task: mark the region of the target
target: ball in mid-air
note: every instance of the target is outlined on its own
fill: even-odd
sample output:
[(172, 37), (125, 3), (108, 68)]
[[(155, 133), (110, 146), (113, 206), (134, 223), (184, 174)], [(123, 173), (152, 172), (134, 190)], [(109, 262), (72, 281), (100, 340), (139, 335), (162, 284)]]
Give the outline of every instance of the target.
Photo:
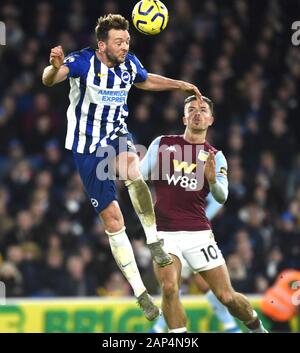
[(137, 30), (144, 34), (149, 35), (155, 35), (160, 33), (166, 28), (168, 21), (168, 10), (166, 6), (162, 2), (158, 0), (140, 0), (134, 7), (132, 13), (132, 19), (133, 23)]

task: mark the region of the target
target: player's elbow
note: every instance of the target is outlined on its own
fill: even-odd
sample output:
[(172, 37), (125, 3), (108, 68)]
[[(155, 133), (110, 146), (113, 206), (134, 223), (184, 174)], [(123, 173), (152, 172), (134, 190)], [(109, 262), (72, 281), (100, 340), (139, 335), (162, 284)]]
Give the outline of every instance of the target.
[(227, 200), (228, 194), (224, 194), (226, 193), (217, 195), (217, 197), (215, 197), (216, 201), (221, 204), (223, 204), (221, 205), (225, 204), (226, 200)]
[(42, 81), (43, 85), (47, 86), (48, 87), (52, 87), (54, 85), (53, 81), (50, 81), (47, 77), (43, 75), (42, 77)]
[(223, 205), (223, 203), (224, 205), (227, 199), (226, 197), (223, 197), (218, 200), (217, 201), (221, 204)]
[(47, 82), (49, 81), (43, 80), (42, 79), (43, 84), (47, 87), (51, 87), (55, 84), (51, 83)]
[(148, 83), (145, 82), (147, 81), (140, 83), (135, 83), (134, 86), (139, 89), (146, 90), (151, 90), (149, 87)]

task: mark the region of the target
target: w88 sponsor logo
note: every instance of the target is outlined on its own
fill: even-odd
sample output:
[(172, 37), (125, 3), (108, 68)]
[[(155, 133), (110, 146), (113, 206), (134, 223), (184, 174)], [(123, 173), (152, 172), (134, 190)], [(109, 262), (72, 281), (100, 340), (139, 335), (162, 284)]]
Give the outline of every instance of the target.
[(169, 174), (166, 174), (167, 181), (169, 185), (173, 185), (172, 184), (176, 186), (177, 184), (184, 189), (197, 190), (198, 184), (197, 179), (193, 178), (190, 178), (186, 176), (177, 176), (177, 177), (174, 175), (170, 176)]

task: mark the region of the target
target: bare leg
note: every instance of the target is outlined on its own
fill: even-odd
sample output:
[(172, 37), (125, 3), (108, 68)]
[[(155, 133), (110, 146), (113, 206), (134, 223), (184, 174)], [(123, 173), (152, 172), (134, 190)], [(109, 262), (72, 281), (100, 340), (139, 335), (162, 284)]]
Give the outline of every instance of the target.
[(203, 278), (200, 273), (196, 275), (195, 274), (192, 278), (193, 281), (197, 287), (203, 294), (207, 293), (210, 289), (208, 284), (207, 283)]
[(218, 320), (223, 324), (224, 328), (224, 332), (237, 333), (242, 332), (238, 326), (232, 315), (231, 316), (228, 310), (218, 299), (213, 292), (209, 287), (207, 283), (200, 274), (192, 277), (197, 287), (205, 296), (209, 303), (212, 307), (216, 316), (217, 316)]
[(216, 268), (207, 271), (201, 272), (202, 277), (203, 277), (220, 302), (227, 307), (229, 311), (232, 315), (245, 323), (251, 323), (255, 321), (256, 317), (253, 316), (253, 309), (248, 299), (243, 295), (234, 291), (231, 284), (228, 272), (226, 265), (223, 265)]
[(184, 328), (186, 327), (186, 317), (184, 309), (180, 301), (179, 296), (179, 292), (181, 276), (181, 262), (176, 256), (172, 255), (173, 260), (172, 264), (166, 267), (162, 268), (154, 264), (154, 271), (162, 289), (162, 308), (163, 314), (169, 328), (169, 329)]

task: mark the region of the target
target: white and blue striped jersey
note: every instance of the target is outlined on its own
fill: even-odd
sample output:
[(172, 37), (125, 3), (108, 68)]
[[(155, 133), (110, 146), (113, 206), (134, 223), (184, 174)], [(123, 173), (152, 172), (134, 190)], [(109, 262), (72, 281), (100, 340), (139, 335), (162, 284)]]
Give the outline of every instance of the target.
[(70, 103), (67, 113), (68, 123), (65, 147), (75, 152), (82, 153), (93, 153), (99, 145), (104, 147), (110, 144), (110, 142), (117, 138), (117, 132), (122, 133), (128, 133), (126, 119), (128, 115), (127, 99), (128, 93), (132, 85), (136, 83), (143, 82), (147, 79), (147, 72), (135, 55), (129, 53), (126, 57), (125, 62), (109, 69), (105, 64), (100, 61), (96, 55), (96, 50), (92, 48), (85, 48), (78, 52), (71, 53), (65, 58), (64, 65), (69, 68), (70, 91), (69, 96)]

